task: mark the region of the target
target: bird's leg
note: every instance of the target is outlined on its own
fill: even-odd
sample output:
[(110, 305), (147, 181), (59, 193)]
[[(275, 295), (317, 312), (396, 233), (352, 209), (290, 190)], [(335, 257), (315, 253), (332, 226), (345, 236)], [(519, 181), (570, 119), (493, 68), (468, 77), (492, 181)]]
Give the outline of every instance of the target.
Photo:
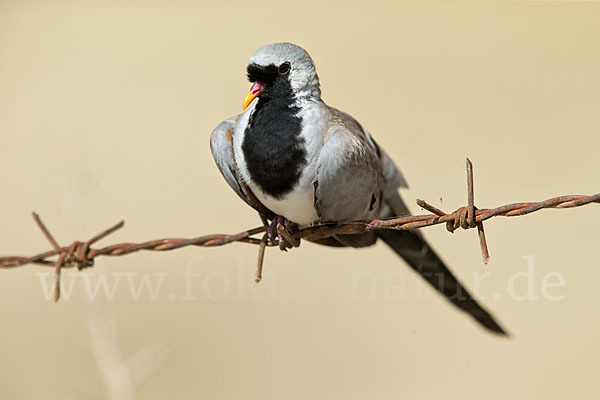
[[(275, 237), (277, 237), (279, 248), (283, 251), (287, 251), (287, 248), (298, 247), (300, 243), (292, 237), (287, 230), (295, 225), (284, 217), (278, 215), (273, 218), (268, 228), (267, 232), (270, 239), (273, 243), (275, 241)], [(277, 227), (281, 226), (283, 229)]]
[(274, 243), (276, 237), (281, 251), (286, 251), (286, 247), (285, 241), (282, 234), (277, 230), (277, 225), (285, 223), (285, 217), (277, 215), (272, 220), (270, 224), (267, 232), (268, 232), (269, 239)]

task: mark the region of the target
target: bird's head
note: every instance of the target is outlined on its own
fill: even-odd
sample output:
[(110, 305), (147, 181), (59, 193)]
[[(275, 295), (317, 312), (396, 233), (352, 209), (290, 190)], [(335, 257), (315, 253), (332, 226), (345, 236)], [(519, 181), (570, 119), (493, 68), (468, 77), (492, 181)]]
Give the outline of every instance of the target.
[(244, 111), (256, 97), (265, 97), (274, 98), (290, 96), (299, 97), (320, 97), (319, 81), (314, 64), (310, 56), (302, 47), (289, 43), (276, 43), (262, 47), (255, 52), (250, 59), (247, 69), (248, 80), (253, 84), (243, 103)]

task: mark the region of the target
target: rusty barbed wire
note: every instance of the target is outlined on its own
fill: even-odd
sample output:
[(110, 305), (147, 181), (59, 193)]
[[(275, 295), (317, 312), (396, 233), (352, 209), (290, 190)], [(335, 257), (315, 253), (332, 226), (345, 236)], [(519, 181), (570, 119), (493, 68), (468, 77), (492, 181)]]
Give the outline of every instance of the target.
[[(123, 220), (84, 242), (76, 241), (70, 245), (61, 247), (51, 234), (38, 215), (33, 213), (34, 220), (54, 249), (30, 257), (18, 256), (0, 257), (0, 268), (8, 269), (31, 264), (50, 266), (55, 268), (55, 301), (59, 299), (61, 269), (75, 267), (81, 269), (93, 266), (95, 258), (101, 256), (122, 256), (143, 250), (154, 251), (168, 251), (190, 246), (207, 247), (215, 247), (237, 242), (247, 243), (260, 246), (256, 274), (257, 283), (261, 279), (265, 248), (275, 246), (285, 249), (299, 246), (301, 239), (316, 241), (340, 234), (358, 234), (380, 229), (410, 230), (445, 223), (448, 231), (453, 232), (459, 228), (468, 229), (477, 227), (484, 264), (488, 262), (489, 256), (483, 225), (484, 221), (497, 216), (523, 216), (547, 208), (573, 208), (592, 203), (600, 203), (600, 193), (593, 195), (570, 195), (555, 197), (539, 202), (514, 203), (490, 209), (478, 209), (474, 204), (473, 164), (467, 158), (467, 189), (468, 205), (448, 214), (423, 200), (417, 200), (417, 204), (432, 214), (394, 217), (395, 218), (348, 222), (337, 224), (328, 223), (302, 228), (285, 229), (281, 224), (277, 224), (277, 230), (284, 238), (285, 243), (281, 245), (276, 239), (268, 239), (266, 221), (263, 216), (263, 226), (243, 231), (234, 235), (220, 234), (212, 234), (189, 239), (177, 238), (160, 239), (138, 243), (122, 243), (96, 249), (90, 246), (124, 226)], [(252, 236), (263, 233), (260, 239)], [(49, 259), (58, 256), (55, 261)]]

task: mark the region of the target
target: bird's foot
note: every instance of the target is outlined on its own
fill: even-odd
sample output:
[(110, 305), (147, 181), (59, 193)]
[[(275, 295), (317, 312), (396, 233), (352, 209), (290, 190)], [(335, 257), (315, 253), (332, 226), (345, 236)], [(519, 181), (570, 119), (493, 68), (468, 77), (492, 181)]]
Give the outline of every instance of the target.
[(287, 251), (288, 248), (297, 247), (300, 245), (300, 240), (293, 237), (287, 229), (293, 228), (295, 224), (291, 222), (284, 217), (279, 215), (274, 217), (268, 227), (267, 232), (269, 239), (274, 243), (276, 237), (279, 248), (283, 251)]

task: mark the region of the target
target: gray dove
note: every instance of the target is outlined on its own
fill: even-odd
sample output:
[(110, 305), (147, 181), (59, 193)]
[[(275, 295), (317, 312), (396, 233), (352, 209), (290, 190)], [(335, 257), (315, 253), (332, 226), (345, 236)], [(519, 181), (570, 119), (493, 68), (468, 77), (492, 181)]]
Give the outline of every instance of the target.
[[(277, 43), (262, 47), (251, 56), (247, 68), (247, 76), (252, 85), (243, 103), (244, 112), (220, 123), (211, 135), (211, 151), (221, 173), (229, 185), (246, 203), (259, 212), (265, 222), (271, 221), (267, 230), (272, 241), (278, 238), (280, 245), (285, 241), (275, 228), (280, 222), (284, 227), (303, 226), (324, 223), (334, 223), (409, 215), (409, 211), (398, 193), (398, 189), (407, 187), (404, 177), (385, 151), (376, 143), (371, 134), (349, 115), (325, 104), (321, 98), (320, 82), (312, 58), (302, 47), (289, 43)], [(354, 235), (336, 235), (316, 242), (325, 245), (343, 247), (366, 247), (374, 244), (380, 239), (402, 258), (437, 291), (459, 309), (470, 315), (485, 328), (496, 334), (506, 335), (505, 331), (485, 309), (481, 307), (455, 277), (419, 232), (400, 230), (378, 230)]]

